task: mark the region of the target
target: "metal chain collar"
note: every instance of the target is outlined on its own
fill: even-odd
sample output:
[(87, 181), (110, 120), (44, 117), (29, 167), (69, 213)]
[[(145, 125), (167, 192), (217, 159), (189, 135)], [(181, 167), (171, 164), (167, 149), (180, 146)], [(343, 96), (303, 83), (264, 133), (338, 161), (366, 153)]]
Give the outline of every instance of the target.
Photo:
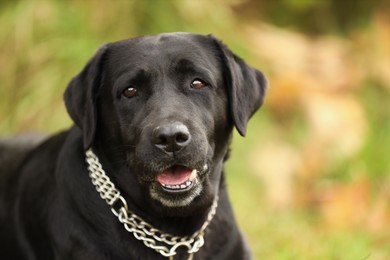
[(106, 174), (101, 165), (98, 158), (90, 148), (86, 152), (86, 161), (88, 164), (89, 175), (93, 184), (103, 200), (110, 206), (112, 212), (124, 226), (127, 231), (133, 234), (136, 239), (142, 241), (144, 245), (155, 250), (163, 256), (172, 259), (175, 254), (176, 256), (176, 250), (181, 246), (187, 247), (187, 251), (189, 255), (189, 259), (192, 259), (193, 254), (197, 252), (204, 244), (204, 234), (205, 230), (215, 215), (218, 201), (218, 195), (215, 199), (209, 212), (206, 220), (200, 229), (191, 236), (176, 236), (162, 231), (154, 227), (132, 212), (128, 207), (125, 199)]

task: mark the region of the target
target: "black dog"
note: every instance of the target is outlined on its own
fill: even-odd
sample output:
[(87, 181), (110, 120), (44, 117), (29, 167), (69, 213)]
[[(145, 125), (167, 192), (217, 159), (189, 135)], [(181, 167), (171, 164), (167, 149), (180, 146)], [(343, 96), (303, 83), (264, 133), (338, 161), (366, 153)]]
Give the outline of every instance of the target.
[[(226, 190), (223, 169), (234, 126), (244, 136), (248, 120), (262, 104), (267, 84), (262, 73), (249, 67), (214, 37), (182, 33), (173, 33), (136, 38), (108, 44), (101, 48), (81, 72), (70, 83), (65, 92), (65, 105), (75, 124), (71, 129), (50, 138), (37, 147), (27, 148), (3, 160), (2, 165), (9, 165), (1, 175), (7, 179), (2, 181), (0, 237), (1, 259), (164, 259), (170, 256), (174, 259), (250, 259), (249, 251), (237, 227)], [(12, 153), (12, 147), (3, 145), (2, 154)], [(19, 161), (19, 166), (11, 167)]]

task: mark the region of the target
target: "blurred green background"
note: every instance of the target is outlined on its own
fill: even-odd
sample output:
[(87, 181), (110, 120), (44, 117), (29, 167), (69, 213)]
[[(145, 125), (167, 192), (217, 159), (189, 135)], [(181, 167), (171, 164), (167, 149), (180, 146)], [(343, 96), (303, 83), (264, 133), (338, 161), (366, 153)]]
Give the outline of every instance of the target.
[(104, 43), (140, 35), (174, 31), (187, 31), (206, 34), (211, 33), (224, 41), (234, 52), (265, 73), (269, 81), (269, 90), (264, 106), (251, 120), (246, 139), (235, 135), (232, 147), (232, 155), (227, 166), (228, 184), (238, 221), (250, 243), (255, 259), (390, 259), (390, 9), (386, 1), (290, 0), (224, 0), (210, 1), (206, 0), (82, 1), (3, 1), (0, 5), (0, 133), (3, 137), (26, 132), (53, 133), (71, 125), (62, 100), (62, 94), (69, 80), (78, 73), (97, 48)]

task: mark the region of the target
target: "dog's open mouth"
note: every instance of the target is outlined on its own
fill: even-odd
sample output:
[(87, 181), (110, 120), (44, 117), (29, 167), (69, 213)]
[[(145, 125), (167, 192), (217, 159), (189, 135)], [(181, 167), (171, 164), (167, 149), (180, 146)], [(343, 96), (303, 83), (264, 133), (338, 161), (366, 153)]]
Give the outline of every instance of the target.
[(156, 181), (161, 185), (162, 189), (168, 192), (184, 192), (189, 190), (196, 184), (197, 180), (197, 169), (190, 169), (184, 166), (174, 165), (164, 171), (156, 177)]

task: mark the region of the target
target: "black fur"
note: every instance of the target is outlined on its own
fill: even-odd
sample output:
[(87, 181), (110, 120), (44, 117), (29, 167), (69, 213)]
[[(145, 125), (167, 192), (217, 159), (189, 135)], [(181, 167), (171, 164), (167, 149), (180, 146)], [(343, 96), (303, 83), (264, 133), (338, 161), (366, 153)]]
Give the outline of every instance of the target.
[[(262, 104), (266, 87), (266, 82), (261, 72), (251, 68), (214, 37), (182, 33), (173, 33), (136, 38), (113, 43), (102, 46), (78, 76), (72, 79), (64, 95), (66, 107), (75, 124), (71, 129), (50, 138), (27, 153), (28, 148), (7, 158), (7, 164), (19, 164), (2, 171), (1, 194), (0, 250), (4, 259), (165, 259), (153, 250), (145, 246), (124, 229), (105, 202), (98, 195), (88, 175), (84, 151), (91, 147), (98, 156), (106, 172), (126, 199), (131, 210), (159, 229), (177, 235), (189, 235), (198, 230), (205, 220), (215, 196), (219, 194), (219, 203), (216, 214), (206, 232), (204, 246), (194, 255), (194, 259), (250, 259), (249, 251), (236, 224), (225, 186), (223, 168), (234, 125), (243, 136), (248, 120)], [(157, 182), (155, 177), (168, 168), (177, 165), (193, 169), (201, 169), (206, 163), (208, 167), (199, 177), (200, 194), (194, 195), (192, 190), (178, 195), (165, 192)], [(153, 135), (160, 126), (171, 127), (178, 124), (189, 131), (189, 138), (181, 150), (165, 150), (151, 141)], [(130, 99), (121, 94), (129, 87), (137, 89), (137, 95)], [(200, 89), (192, 88), (191, 83), (196, 79), (205, 82), (206, 86)], [(187, 259), (188, 255), (182, 247), (175, 259)], [(13, 149), (0, 146), (1, 152), (7, 153)]]

